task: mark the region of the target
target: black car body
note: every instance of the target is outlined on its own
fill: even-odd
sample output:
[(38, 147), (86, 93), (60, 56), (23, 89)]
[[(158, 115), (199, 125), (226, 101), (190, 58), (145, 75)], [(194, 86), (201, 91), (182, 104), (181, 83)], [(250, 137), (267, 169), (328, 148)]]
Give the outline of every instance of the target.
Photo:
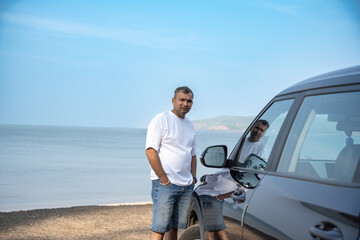
[[(205, 150), (201, 157), (201, 162), (208, 167), (230, 169), (232, 177), (247, 191), (240, 197), (235, 195), (225, 200), (223, 211), (229, 239), (342, 239), (359, 240), (360, 228), (360, 65), (325, 74), (303, 81), (286, 89), (273, 98), (259, 114), (244, 133), (228, 157), (226, 146), (214, 146)], [(243, 143), (254, 125), (260, 119), (266, 119), (271, 125), (261, 140), (267, 152), (266, 167), (262, 169), (247, 167), (240, 161)], [(183, 239), (205, 239), (203, 224), (206, 219), (197, 194), (194, 192), (189, 214), (189, 227), (182, 235)]]

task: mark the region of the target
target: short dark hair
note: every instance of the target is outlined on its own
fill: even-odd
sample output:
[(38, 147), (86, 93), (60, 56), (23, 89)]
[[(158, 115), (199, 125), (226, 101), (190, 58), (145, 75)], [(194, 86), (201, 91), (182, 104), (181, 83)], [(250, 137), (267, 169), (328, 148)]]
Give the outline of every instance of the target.
[(269, 126), (269, 125), (268, 121), (264, 120), (265, 119), (261, 119), (256, 122), (258, 123), (259, 122), (263, 125), (267, 127), (268, 130)]
[(189, 87), (185, 86), (181, 86), (183, 87), (179, 87), (175, 89), (174, 94), (174, 99), (175, 97), (178, 92), (182, 92), (186, 94), (192, 93), (191, 94), (193, 98), (194, 96), (194, 95), (192, 91)]

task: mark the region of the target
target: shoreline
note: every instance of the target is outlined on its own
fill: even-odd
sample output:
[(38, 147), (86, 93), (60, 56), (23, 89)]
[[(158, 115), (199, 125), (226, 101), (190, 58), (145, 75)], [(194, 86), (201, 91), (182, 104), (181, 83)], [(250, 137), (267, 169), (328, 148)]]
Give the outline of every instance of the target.
[(132, 206), (145, 205), (152, 204), (152, 201), (149, 201), (145, 202), (135, 202), (123, 203), (107, 204), (100, 204), (96, 206), (111, 206), (109, 207), (114, 206)]
[(80, 239), (78, 240), (93, 239), (148, 239), (151, 232), (150, 227), (152, 219), (152, 202), (136, 202), (132, 203), (106, 204), (101, 205), (79, 206), (60, 208), (38, 209), (21, 211), (5, 212), (0, 212), (0, 240), (20, 239), (18, 240), (27, 239), (55, 239), (59, 240), (66, 239)]
[(77, 207), (96, 206), (120, 206), (125, 205), (123, 206), (141, 205), (152, 204), (152, 201), (144, 201), (140, 202), (126, 202), (122, 203), (122, 202), (117, 203), (113, 203), (95, 204), (87, 204), (71, 205), (47, 207), (38, 207), (28, 208), (18, 209), (12, 210), (14, 209), (6, 210), (0, 210), (0, 213), (7, 213), (25, 211), (39, 210), (46, 209), (50, 209), (48, 210), (55, 209), (68, 208)]

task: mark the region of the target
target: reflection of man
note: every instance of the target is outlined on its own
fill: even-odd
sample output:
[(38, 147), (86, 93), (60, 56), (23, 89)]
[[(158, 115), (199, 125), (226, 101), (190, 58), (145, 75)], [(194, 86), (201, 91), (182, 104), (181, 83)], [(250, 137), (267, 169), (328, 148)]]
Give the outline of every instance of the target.
[[(204, 229), (209, 240), (217, 239), (224, 240), (229, 240), (225, 232), (226, 227), (222, 213), (224, 199), (229, 197), (236, 191), (243, 187), (232, 178), (228, 169), (225, 169), (217, 173), (210, 175), (206, 175), (202, 177), (202, 184), (195, 190), (199, 197), (202, 206)], [(262, 158), (266, 161), (266, 152), (263, 144), (259, 141), (264, 135), (270, 124), (265, 120), (258, 120), (255, 124), (250, 133), (250, 136), (245, 139), (241, 152), (239, 161), (244, 162), (248, 156), (253, 153)]]
[(239, 189), (240, 185), (236, 182), (232, 178), (228, 169), (225, 169), (217, 173), (210, 175), (206, 175), (201, 178), (202, 184), (194, 191), (198, 194), (202, 208), (204, 229), (209, 240), (217, 239), (226, 240), (228, 239), (226, 234), (224, 230), (226, 227), (222, 213), (223, 207), (224, 199), (230, 197), (232, 193)]
[(243, 163), (245, 161), (249, 154), (253, 153), (260, 157), (266, 161), (267, 155), (266, 151), (262, 143), (259, 141), (264, 135), (269, 126), (269, 123), (265, 120), (258, 120), (255, 124), (250, 133), (249, 137), (245, 139), (241, 152), (240, 156), (239, 161)]

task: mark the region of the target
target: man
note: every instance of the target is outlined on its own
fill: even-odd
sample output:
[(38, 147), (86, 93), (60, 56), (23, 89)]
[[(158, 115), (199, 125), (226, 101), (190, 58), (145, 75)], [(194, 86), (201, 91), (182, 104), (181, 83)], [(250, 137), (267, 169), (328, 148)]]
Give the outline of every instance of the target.
[[(201, 178), (202, 183), (195, 191), (199, 196), (202, 208), (203, 209), (204, 229), (209, 240), (217, 239), (224, 240), (229, 240), (224, 230), (226, 229), (222, 212), (224, 199), (230, 197), (233, 193), (241, 188), (240, 184), (233, 179), (228, 169), (225, 169), (211, 175), (206, 175)], [(240, 156), (239, 161), (243, 163), (250, 154), (252, 153), (262, 158), (266, 161), (266, 152), (262, 143), (259, 141), (264, 135), (270, 124), (265, 120), (258, 120), (252, 129), (249, 137), (245, 139)]]
[(195, 130), (191, 121), (185, 116), (191, 109), (193, 102), (193, 92), (189, 88), (184, 86), (176, 89), (172, 100), (173, 110), (158, 114), (153, 118), (148, 127), (146, 142), (146, 154), (151, 167), (152, 192), (153, 208), (153, 217), (151, 239), (163, 239), (164, 235), (169, 239), (177, 240), (177, 228), (186, 228), (188, 211), (191, 197), (196, 181), (196, 154), (197, 148), (195, 140)]
[(260, 119), (256, 122), (250, 133), (249, 137), (245, 139), (241, 152), (240, 156), (239, 161), (243, 163), (245, 161), (249, 154), (253, 153), (260, 157), (266, 161), (267, 155), (266, 151), (262, 143), (259, 141), (264, 135), (269, 126), (269, 123), (265, 120)]

